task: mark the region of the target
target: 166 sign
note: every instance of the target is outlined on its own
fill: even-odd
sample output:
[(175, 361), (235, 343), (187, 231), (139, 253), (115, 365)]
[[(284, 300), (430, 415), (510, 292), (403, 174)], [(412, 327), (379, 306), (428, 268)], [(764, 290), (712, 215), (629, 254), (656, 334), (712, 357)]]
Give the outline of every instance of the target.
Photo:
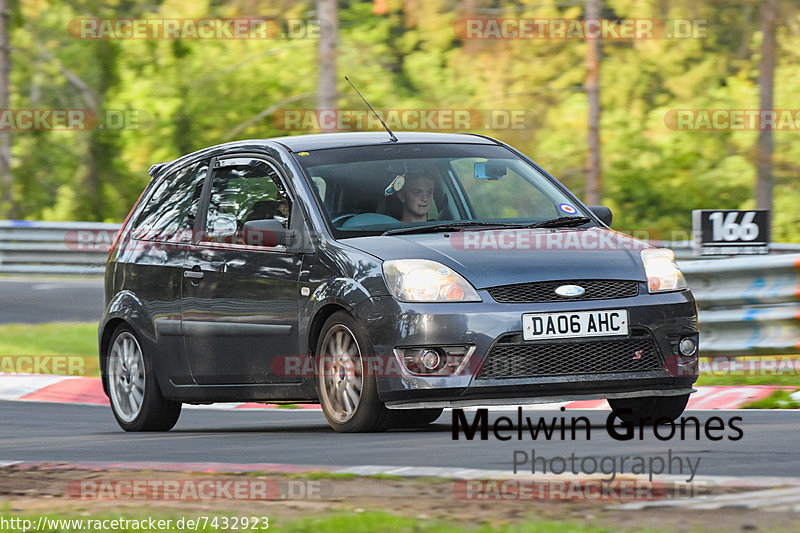
[(767, 254), (770, 237), (770, 210), (693, 210), (693, 221), (694, 247), (697, 254), (704, 255)]

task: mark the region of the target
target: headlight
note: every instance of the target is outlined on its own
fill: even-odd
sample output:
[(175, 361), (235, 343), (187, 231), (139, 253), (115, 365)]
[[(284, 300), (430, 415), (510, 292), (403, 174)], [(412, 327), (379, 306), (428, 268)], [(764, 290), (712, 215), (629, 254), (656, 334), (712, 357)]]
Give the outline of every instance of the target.
[(646, 275), (648, 279), (648, 288), (650, 293), (658, 292), (682, 290), (688, 288), (688, 286), (684, 276), (675, 262), (674, 251), (667, 249), (659, 249), (652, 248), (641, 250), (641, 255), (644, 265)]
[(409, 260), (391, 260), (383, 263), (383, 271), (388, 288), (396, 299), (403, 302), (474, 302), (481, 301), (475, 289), (461, 276), (450, 268), (435, 261), (416, 259)]

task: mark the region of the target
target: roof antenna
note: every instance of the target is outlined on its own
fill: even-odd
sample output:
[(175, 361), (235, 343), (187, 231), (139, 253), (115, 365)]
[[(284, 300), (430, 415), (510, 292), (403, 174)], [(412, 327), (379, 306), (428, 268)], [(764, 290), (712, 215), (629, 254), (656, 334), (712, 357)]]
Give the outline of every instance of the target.
[(398, 142), (398, 139), (381, 118), (380, 116), (372, 107), (358, 90), (349, 79), (346, 75), (345, 78), (351, 86), (355, 91), (361, 98), (370, 110), (372, 111), (389, 134), (392, 142)]

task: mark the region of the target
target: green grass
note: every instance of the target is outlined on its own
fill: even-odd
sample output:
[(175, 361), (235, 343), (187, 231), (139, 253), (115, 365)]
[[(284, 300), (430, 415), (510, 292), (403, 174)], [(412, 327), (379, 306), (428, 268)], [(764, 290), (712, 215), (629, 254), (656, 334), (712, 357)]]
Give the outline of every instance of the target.
[(351, 473), (335, 473), (323, 471), (313, 471), (309, 472), (296, 474), (289, 474), (289, 477), (294, 478), (300, 478), (314, 480), (322, 480), (326, 479), (337, 480), (353, 479), (357, 477), (357, 474)]
[[(450, 521), (423, 519), (397, 516), (386, 512), (365, 512), (361, 513), (350, 513), (297, 520), (284, 524), (276, 523), (275, 529), (283, 532), (298, 533), (312, 532), (317, 533), (339, 533), (345, 531), (349, 533), (370, 533), (375, 532), (390, 533), (460, 533), (464, 532), (481, 533), (495, 532), (506, 533), (609, 533), (609, 528), (603, 527), (587, 526), (565, 522), (533, 522), (509, 525), (470, 524), (466, 525)], [(651, 532), (656, 530), (636, 529), (629, 531)]]
[(719, 375), (721, 376), (711, 375), (704, 375), (699, 378), (696, 385), (705, 386), (735, 386), (758, 385), (789, 386), (800, 386), (800, 376), (795, 375), (753, 376)]
[[(497, 532), (504, 533), (609, 533), (609, 527), (588, 526), (566, 522), (533, 522), (493, 526), (489, 524), (471, 522), (467, 524), (451, 521), (403, 517), (384, 512), (369, 511), (331, 514), (287, 521), (283, 522), (276, 518), (270, 517), (268, 529), (258, 529), (246, 530), (254, 533), (273, 531), (292, 533), (339, 533), (345, 531), (349, 533), (460, 533), (464, 532), (479, 533)], [(149, 515), (110, 515), (106, 513), (81, 513), (80, 517), (48, 515), (49, 520), (69, 519), (98, 520), (122, 518), (133, 520), (143, 520)], [(172, 518), (172, 528), (158, 530), (163, 533), (178, 532), (174, 525), (179, 514), (152, 513), (153, 518)], [(36, 524), (40, 516), (27, 513), (21, 515), (12, 515), (6, 511), (1, 518), (24, 518)], [(138, 533), (142, 530), (132, 528), (119, 528), (114, 531), (120, 533)], [(213, 512), (204, 514), (208, 516), (237, 516), (242, 513), (227, 513)], [(58, 531), (62, 533), (85, 533), (86, 530), (66, 528)], [(624, 531), (656, 533), (663, 530), (641, 529), (626, 529)], [(19, 529), (0, 527), (0, 533), (20, 533)], [(219, 529), (209, 527), (197, 529), (201, 531), (218, 531)]]
[[(97, 356), (97, 323), (87, 323), (6, 324), (0, 326), (0, 371), (10, 371), (97, 376), (99, 375)], [(18, 356), (71, 356), (67, 358), (54, 358), (39, 357), (35, 370), (29, 370), (31, 364)]]
[(796, 409), (800, 408), (800, 401), (791, 398), (791, 391), (783, 390), (777, 390), (770, 395), (762, 399), (745, 404), (742, 408), (747, 409)]
[(96, 356), (98, 351), (97, 342), (97, 333), (98, 323), (65, 322), (64, 323), (28, 324), (8, 324), (0, 325), (0, 355), (79, 355)]
[(402, 476), (387, 474), (378, 473), (380, 474), (375, 474), (364, 476), (372, 479), (387, 480), (391, 480), (396, 481), (409, 479)]
[[(721, 371), (717, 368), (724, 368), (723, 364), (718, 367), (713, 364), (714, 359), (708, 358), (701, 358), (701, 369), (706, 368), (706, 373), (702, 373), (696, 384), (703, 386), (722, 386), (763, 385), (800, 386), (800, 375), (796, 371), (799, 355), (772, 355), (763, 356), (763, 360), (774, 359), (773, 365), (777, 368), (770, 368), (757, 369), (755, 364), (760, 358), (752, 357), (738, 361), (730, 371)], [(780, 364), (776, 361), (780, 359)]]

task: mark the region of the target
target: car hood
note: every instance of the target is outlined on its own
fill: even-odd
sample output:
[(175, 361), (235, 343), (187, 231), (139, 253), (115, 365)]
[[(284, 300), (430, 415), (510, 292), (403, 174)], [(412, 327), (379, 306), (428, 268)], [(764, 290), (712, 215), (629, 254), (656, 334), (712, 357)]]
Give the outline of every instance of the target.
[(384, 260), (401, 259), (426, 259), (436, 261), (456, 270), (478, 289), (501, 285), (548, 280), (617, 279), (646, 281), (639, 250), (650, 246), (643, 242), (614, 231), (598, 228), (583, 229), (515, 229), (458, 231), (442, 233), (360, 237), (340, 241)]

